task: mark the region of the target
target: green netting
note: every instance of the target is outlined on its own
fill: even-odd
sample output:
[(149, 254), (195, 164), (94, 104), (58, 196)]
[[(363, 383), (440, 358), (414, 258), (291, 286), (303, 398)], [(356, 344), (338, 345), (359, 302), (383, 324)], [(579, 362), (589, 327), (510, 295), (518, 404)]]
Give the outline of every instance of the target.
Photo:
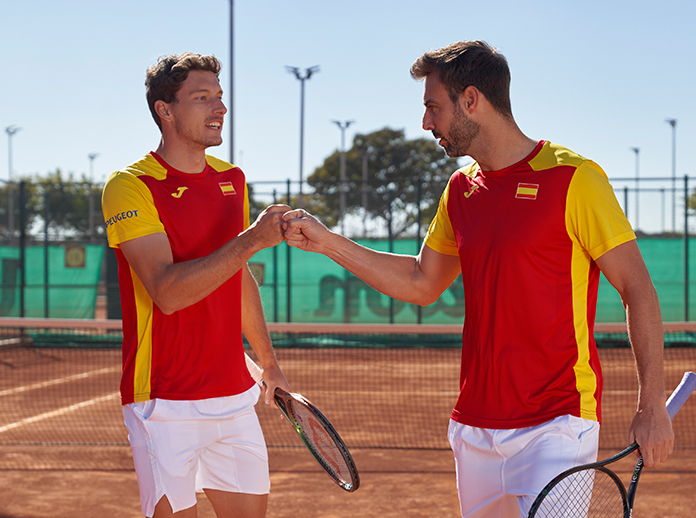
[[(264, 307), (268, 321), (288, 321), (288, 307), (293, 322), (342, 323), (395, 323), (460, 324), (464, 321), (464, 295), (460, 277), (434, 304), (424, 308), (389, 299), (324, 256), (292, 249), (290, 255), (290, 296), (288, 301), (287, 246), (282, 244), (275, 249), (262, 250), (249, 261), (260, 284)], [(94, 318), (96, 296), (104, 255), (104, 247), (100, 245), (84, 245), (85, 266), (71, 267), (66, 264), (66, 245), (48, 247), (49, 262), (48, 316), (55, 318)], [(685, 321), (684, 266), (684, 241), (680, 238), (641, 238), (638, 242), (660, 298), (664, 321)], [(44, 284), (44, 246), (33, 246), (26, 249), (25, 317), (46, 317), (46, 290)], [(2, 283), (0, 294), (0, 316), (19, 316), (19, 250), (15, 247), (0, 247), (0, 272)], [(600, 283), (597, 310), (597, 322), (615, 322), (625, 320), (624, 310), (619, 295), (602, 276)], [(696, 319), (696, 248), (692, 237), (690, 259), (691, 281), (689, 285), (689, 320)], [(415, 240), (398, 240), (393, 243), (394, 253), (415, 254), (419, 247)], [(387, 240), (358, 241), (371, 248), (388, 252), (390, 246)], [(119, 299), (115, 292), (109, 296)], [(118, 305), (118, 300), (108, 302)]]
[[(689, 318), (685, 318), (685, 308), (684, 271), (685, 259), (683, 238), (651, 238), (647, 237), (638, 239), (639, 246), (651, 276), (660, 300), (663, 320), (668, 322), (690, 320), (696, 320), (696, 238), (689, 239), (689, 310)], [(602, 276), (600, 284), (597, 313), (597, 322), (618, 322), (624, 320), (625, 314), (619, 295), (611, 286), (606, 279)]]
[[(395, 301), (379, 293), (323, 255), (315, 254), (292, 249), (290, 254), (291, 288), (290, 304), (293, 322), (354, 323), (417, 323), (419, 310), (422, 323), (462, 323), (464, 316), (463, 288), (459, 279), (431, 306), (420, 308), (416, 305)], [(261, 285), (261, 293), (267, 318), (271, 320), (286, 321), (288, 304), (287, 291), (287, 246), (282, 244), (275, 250), (276, 260), (273, 250), (264, 250), (256, 254), (250, 262)], [(415, 254), (419, 248), (414, 240), (401, 240), (393, 242), (394, 253)], [(385, 240), (358, 241), (375, 250), (389, 251), (389, 243)], [(274, 264), (277, 264), (277, 295), (274, 295)]]
[[(418, 306), (391, 300), (377, 292), (324, 256), (292, 249), (290, 269), (291, 273), (291, 322), (355, 323), (418, 323)], [(638, 242), (659, 296), (665, 321), (684, 321), (684, 243), (682, 238), (640, 238)], [(252, 257), (257, 277), (261, 283), (261, 293), (268, 320), (287, 321), (288, 300), (287, 295), (287, 245), (281, 245), (275, 250), (265, 250)], [(439, 300), (430, 306), (421, 309), (421, 322), (428, 324), (462, 324), (464, 317), (464, 292), (459, 277)], [(599, 289), (596, 321), (601, 322), (619, 322), (625, 320), (625, 312), (618, 294), (602, 275)], [(696, 238), (691, 238), (690, 271), (691, 269), (689, 319), (696, 319)], [(415, 254), (419, 248), (415, 240), (394, 241), (393, 252)], [(384, 251), (390, 248), (387, 240), (358, 241), (368, 247)], [(274, 286), (274, 264), (277, 265), (277, 287)]]
[[(95, 312), (97, 289), (100, 277), (104, 255), (104, 246), (95, 244), (50, 245), (46, 250), (43, 246), (30, 246), (25, 248), (25, 265), (24, 316), (29, 317), (74, 318), (94, 318)], [(0, 290), (0, 316), (20, 316), (20, 252), (18, 247), (0, 247), (0, 272), (2, 283)], [(48, 253), (48, 269), (46, 270), (46, 252)], [(48, 289), (46, 285), (46, 271), (48, 272)], [(45, 311), (48, 302), (48, 312)]]

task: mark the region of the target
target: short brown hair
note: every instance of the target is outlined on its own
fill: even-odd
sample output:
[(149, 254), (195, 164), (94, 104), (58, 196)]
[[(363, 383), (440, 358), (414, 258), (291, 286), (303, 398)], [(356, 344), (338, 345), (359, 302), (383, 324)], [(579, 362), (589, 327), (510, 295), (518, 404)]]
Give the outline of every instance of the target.
[(202, 55), (188, 52), (177, 55), (173, 54), (160, 57), (157, 63), (148, 67), (145, 80), (147, 101), (152, 115), (161, 131), (162, 127), (160, 118), (154, 108), (156, 101), (161, 100), (168, 104), (176, 101), (176, 95), (182, 84), (187, 78), (190, 70), (212, 71), (218, 78), (221, 67), (219, 60), (212, 55)]
[(509, 93), (510, 81), (510, 72), (506, 58), (494, 48), (484, 41), (461, 41), (446, 46), (442, 48), (426, 52), (413, 63), (410, 70), (411, 76), (417, 80), (422, 80), (434, 71), (438, 72), (441, 80), (453, 102), (456, 102), (459, 96), (467, 87), (472, 86), (476, 87), (499, 113), (507, 117), (512, 117), (512, 113)]

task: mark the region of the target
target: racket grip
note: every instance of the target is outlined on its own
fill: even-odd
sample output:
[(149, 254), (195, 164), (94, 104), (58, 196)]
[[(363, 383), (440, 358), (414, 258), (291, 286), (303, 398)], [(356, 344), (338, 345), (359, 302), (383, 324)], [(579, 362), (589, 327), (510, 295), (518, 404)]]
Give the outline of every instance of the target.
[(244, 355), (245, 355), (246, 364), (250, 374), (257, 384), (261, 386), (265, 385), (264, 384), (263, 379), (263, 371), (249, 356), (245, 351)]
[(693, 391), (696, 390), (696, 373), (692, 372), (686, 372), (678, 386), (671, 395), (666, 403), (668, 412), (672, 420)]

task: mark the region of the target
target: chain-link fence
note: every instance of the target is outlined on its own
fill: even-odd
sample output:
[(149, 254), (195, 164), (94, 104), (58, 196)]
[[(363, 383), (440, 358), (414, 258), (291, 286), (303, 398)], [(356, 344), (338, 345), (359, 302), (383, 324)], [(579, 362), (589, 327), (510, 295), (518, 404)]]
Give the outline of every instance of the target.
[[(83, 182), (65, 182), (55, 179), (0, 184), (0, 316), (84, 318), (121, 318), (115, 255), (107, 246), (100, 202), (102, 186)], [(423, 308), (386, 298), (323, 256), (307, 253), (282, 245), (259, 253), (249, 262), (260, 285), (268, 321), (384, 323), (461, 323), (464, 315), (463, 289), (459, 278), (433, 305)], [(685, 177), (673, 183), (671, 179), (612, 179), (617, 197), (639, 235), (639, 243), (660, 296), (665, 321), (696, 319), (696, 284), (688, 276), (694, 265), (690, 251), (694, 233), (692, 212), (689, 208), (693, 179)], [(415, 255), (437, 207), (442, 186), (415, 178), (398, 191), (391, 186), (324, 185), (320, 195), (305, 186), (301, 205), (338, 231), (374, 249)], [(270, 203), (288, 203), (293, 207), (300, 205), (298, 183), (289, 181), (250, 183), (252, 218)], [(623, 320), (623, 307), (616, 293), (603, 278), (598, 303), (598, 321)]]

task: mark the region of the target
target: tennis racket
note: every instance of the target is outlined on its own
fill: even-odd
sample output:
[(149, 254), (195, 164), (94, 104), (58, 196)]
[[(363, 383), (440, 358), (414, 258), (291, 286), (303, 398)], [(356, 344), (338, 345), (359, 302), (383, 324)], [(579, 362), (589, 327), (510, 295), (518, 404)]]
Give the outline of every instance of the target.
[[(320, 465), (334, 482), (349, 493), (358, 489), (360, 482), (357, 469), (348, 449), (342, 439), (328, 420), (313, 404), (301, 395), (296, 393), (289, 393), (276, 387), (274, 398), (277, 406), (288, 420), (294, 427), (303, 442)], [(266, 385), (263, 381), (263, 370), (245, 353), (248, 370), (256, 382), (260, 385)]]
[[(578, 466), (565, 471), (549, 482), (536, 499), (529, 511), (528, 518), (630, 518), (632, 511), (637, 485), (643, 466), (643, 458), (639, 458), (632, 476), (628, 491), (615, 473), (606, 466), (627, 456), (638, 449), (638, 443), (634, 444), (612, 457), (599, 462)], [(673, 418), (696, 387), (696, 374), (688, 371), (667, 402), (667, 408), (670, 418)]]

